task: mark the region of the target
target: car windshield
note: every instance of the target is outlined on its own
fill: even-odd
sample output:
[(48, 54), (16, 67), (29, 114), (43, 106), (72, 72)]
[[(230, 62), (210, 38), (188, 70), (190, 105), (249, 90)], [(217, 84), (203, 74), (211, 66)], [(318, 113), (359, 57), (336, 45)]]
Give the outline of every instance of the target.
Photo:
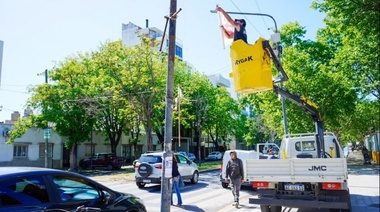
[(162, 162), (162, 158), (161, 156), (153, 155), (144, 155), (140, 157), (138, 161), (141, 163), (143, 163), (143, 162), (152, 164), (155, 163), (160, 163)]

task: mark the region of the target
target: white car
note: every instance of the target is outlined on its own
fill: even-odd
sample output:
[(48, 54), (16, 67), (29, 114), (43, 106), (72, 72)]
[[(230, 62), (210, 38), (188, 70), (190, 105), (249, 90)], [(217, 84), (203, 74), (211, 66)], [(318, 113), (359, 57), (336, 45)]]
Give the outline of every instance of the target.
[(222, 153), (218, 151), (213, 152), (209, 153), (209, 155), (207, 157), (208, 160), (218, 160), (222, 159)]
[[(156, 152), (152, 153), (146, 153), (141, 155), (137, 162), (135, 166), (135, 173), (136, 185), (140, 188), (144, 188), (146, 184), (161, 184), (161, 178), (162, 162), (163, 152)], [(181, 175), (184, 180), (190, 180), (191, 183), (196, 184), (199, 178), (199, 171), (197, 165), (187, 157), (181, 154), (177, 153), (172, 153), (176, 156), (178, 163), (178, 168)]]

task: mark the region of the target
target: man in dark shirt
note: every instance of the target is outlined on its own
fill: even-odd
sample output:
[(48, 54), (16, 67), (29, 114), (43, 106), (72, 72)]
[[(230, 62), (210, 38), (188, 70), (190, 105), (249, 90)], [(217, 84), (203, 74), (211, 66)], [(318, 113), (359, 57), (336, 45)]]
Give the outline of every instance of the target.
[[(217, 6), (216, 11), (221, 12), (227, 20), (233, 27), (234, 25), (234, 33), (233, 35), (234, 41), (241, 39), (242, 40), (246, 43), (248, 43), (247, 40), (247, 35), (245, 27), (246, 27), (246, 23), (244, 19), (237, 19), (233, 20), (221, 7)], [(223, 30), (226, 36), (230, 38), (232, 38), (232, 34), (228, 33), (224, 28), (225, 27), (221, 26), (224, 30)]]
[(279, 158), (274, 155), (274, 151), (271, 149), (268, 150), (268, 155), (267, 159), (277, 159)]
[(239, 198), (241, 185), (244, 181), (243, 177), (244, 173), (243, 164), (241, 159), (237, 158), (236, 153), (235, 151), (231, 151), (230, 154), (231, 160), (227, 162), (226, 171), (226, 176), (225, 178), (228, 183), (228, 179), (230, 179), (232, 184), (232, 191), (234, 198), (234, 204), (236, 208), (238, 207), (239, 203)]

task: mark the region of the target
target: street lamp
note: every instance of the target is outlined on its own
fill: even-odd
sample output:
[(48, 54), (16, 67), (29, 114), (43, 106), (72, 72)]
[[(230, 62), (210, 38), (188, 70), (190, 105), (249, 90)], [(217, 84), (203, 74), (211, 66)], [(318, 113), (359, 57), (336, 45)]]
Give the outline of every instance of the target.
[[(277, 43), (280, 41), (280, 37), (278, 31), (277, 24), (275, 20), (272, 16), (268, 14), (258, 13), (254, 13), (234, 12), (225, 12), (228, 14), (250, 15), (259, 16), (263, 16), (271, 18), (273, 20), (275, 27), (275, 34), (271, 36), (273, 43)], [(285, 98), (282, 95), (281, 97), (282, 109), (283, 113), (284, 131), (286, 137), (289, 133), (288, 132), (288, 126), (286, 112)], [(282, 52), (282, 48), (280, 45), (276, 45), (276, 49), (275, 50), (280, 63), (280, 60)], [(280, 82), (280, 87), (283, 88), (283, 81), (281, 80), (282, 76), (281, 74), (279, 81), (278, 79), (273, 80), (275, 81), (273, 82)], [(217, 11), (215, 10), (210, 10), (211, 13), (217, 13)]]

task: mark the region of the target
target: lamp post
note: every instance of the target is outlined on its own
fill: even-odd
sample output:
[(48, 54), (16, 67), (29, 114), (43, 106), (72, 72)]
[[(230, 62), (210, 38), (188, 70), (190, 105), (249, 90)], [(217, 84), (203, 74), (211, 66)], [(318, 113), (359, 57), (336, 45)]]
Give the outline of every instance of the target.
[[(275, 27), (275, 33), (278, 34), (278, 36), (273, 36), (272, 39), (274, 43), (278, 43), (280, 41), (277, 27), (277, 24), (275, 20), (272, 16), (268, 14), (258, 13), (253, 13), (235, 12), (225, 12), (228, 14), (250, 15), (257, 16), (263, 16), (271, 18), (273, 20)], [(288, 136), (288, 127), (286, 111), (285, 99), (282, 95), (281, 98), (281, 99), (283, 115), (284, 128), (285, 136)], [(280, 63), (281, 61), (282, 47), (279, 45), (277, 45), (276, 48), (277, 52), (277, 56), (279, 60)], [(283, 82), (281, 79), (277, 82), (280, 82), (280, 87), (283, 88)], [(217, 11), (215, 10), (210, 10), (211, 13), (217, 13)], [(278, 41), (273, 39), (277, 37), (278, 37)], [(281, 77), (282, 79), (282, 74)]]

